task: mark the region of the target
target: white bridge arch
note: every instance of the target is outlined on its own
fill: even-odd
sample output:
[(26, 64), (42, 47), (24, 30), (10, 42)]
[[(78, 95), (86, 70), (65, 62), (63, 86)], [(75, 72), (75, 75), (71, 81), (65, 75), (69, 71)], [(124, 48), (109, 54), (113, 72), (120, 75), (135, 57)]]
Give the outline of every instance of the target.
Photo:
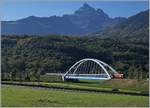
[(89, 80), (87, 79), (102, 80), (108, 80), (112, 78), (114, 74), (118, 74), (116, 70), (114, 69), (109, 65), (105, 63), (104, 62), (97, 59), (85, 58), (87, 59), (83, 59), (77, 62), (72, 66), (70, 68), (62, 77), (63, 77), (63, 80), (71, 79), (75, 80), (73, 79), (77, 80), (75, 79), (85, 79)]

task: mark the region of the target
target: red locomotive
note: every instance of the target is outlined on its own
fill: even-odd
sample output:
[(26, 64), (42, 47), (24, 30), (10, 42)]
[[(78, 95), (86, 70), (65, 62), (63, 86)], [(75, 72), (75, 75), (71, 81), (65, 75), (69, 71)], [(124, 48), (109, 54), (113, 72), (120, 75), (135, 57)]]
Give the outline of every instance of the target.
[(116, 74), (113, 74), (113, 78), (116, 79), (123, 79), (123, 74), (118, 73), (114, 73)]

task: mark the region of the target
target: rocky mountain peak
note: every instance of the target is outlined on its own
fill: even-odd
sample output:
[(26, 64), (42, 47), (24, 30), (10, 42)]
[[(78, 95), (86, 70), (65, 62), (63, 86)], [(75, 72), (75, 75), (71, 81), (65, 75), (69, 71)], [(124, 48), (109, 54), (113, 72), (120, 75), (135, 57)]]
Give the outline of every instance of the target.
[(87, 13), (91, 13), (95, 12), (95, 9), (88, 4), (86, 3), (84, 3), (83, 6), (81, 6), (76, 12), (75, 10), (75, 14), (82, 14)]

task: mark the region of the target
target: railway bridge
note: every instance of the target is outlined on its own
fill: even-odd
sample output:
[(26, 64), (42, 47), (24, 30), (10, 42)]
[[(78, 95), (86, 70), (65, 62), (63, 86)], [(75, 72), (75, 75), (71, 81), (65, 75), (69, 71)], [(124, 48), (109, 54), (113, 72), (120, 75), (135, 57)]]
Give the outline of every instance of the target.
[(83, 59), (77, 62), (72, 66), (70, 68), (66, 73), (62, 75), (62, 79), (65, 81), (66, 80), (81, 80), (79, 79), (88, 80), (107, 80), (115, 78), (123, 78), (123, 74), (120, 74), (114, 69), (109, 65), (105, 63), (104, 62), (97, 59), (86, 58), (84, 59)]

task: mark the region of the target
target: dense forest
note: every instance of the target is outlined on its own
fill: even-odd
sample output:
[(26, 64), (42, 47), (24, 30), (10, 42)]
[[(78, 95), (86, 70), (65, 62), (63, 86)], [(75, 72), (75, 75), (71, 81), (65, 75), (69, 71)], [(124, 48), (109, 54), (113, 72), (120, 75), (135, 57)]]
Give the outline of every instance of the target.
[(38, 79), (42, 75), (46, 73), (63, 73), (71, 66), (76, 62), (81, 59), (86, 58), (95, 58), (103, 61), (109, 64), (114, 67), (118, 71), (124, 74), (126, 78), (130, 78), (143, 79), (148, 78), (149, 60), (149, 45), (148, 40), (144, 40), (125, 38), (120, 39), (118, 38), (107, 38), (103, 39), (99, 37), (88, 36), (84, 37), (73, 37), (53, 35), (43, 36), (45, 37), (39, 36), (2, 36), (1, 42), (2, 48), (2, 59), (1, 63), (2, 67), (2, 80), (14, 79), (17, 77), (21, 79), (29, 80), (33, 77)]

